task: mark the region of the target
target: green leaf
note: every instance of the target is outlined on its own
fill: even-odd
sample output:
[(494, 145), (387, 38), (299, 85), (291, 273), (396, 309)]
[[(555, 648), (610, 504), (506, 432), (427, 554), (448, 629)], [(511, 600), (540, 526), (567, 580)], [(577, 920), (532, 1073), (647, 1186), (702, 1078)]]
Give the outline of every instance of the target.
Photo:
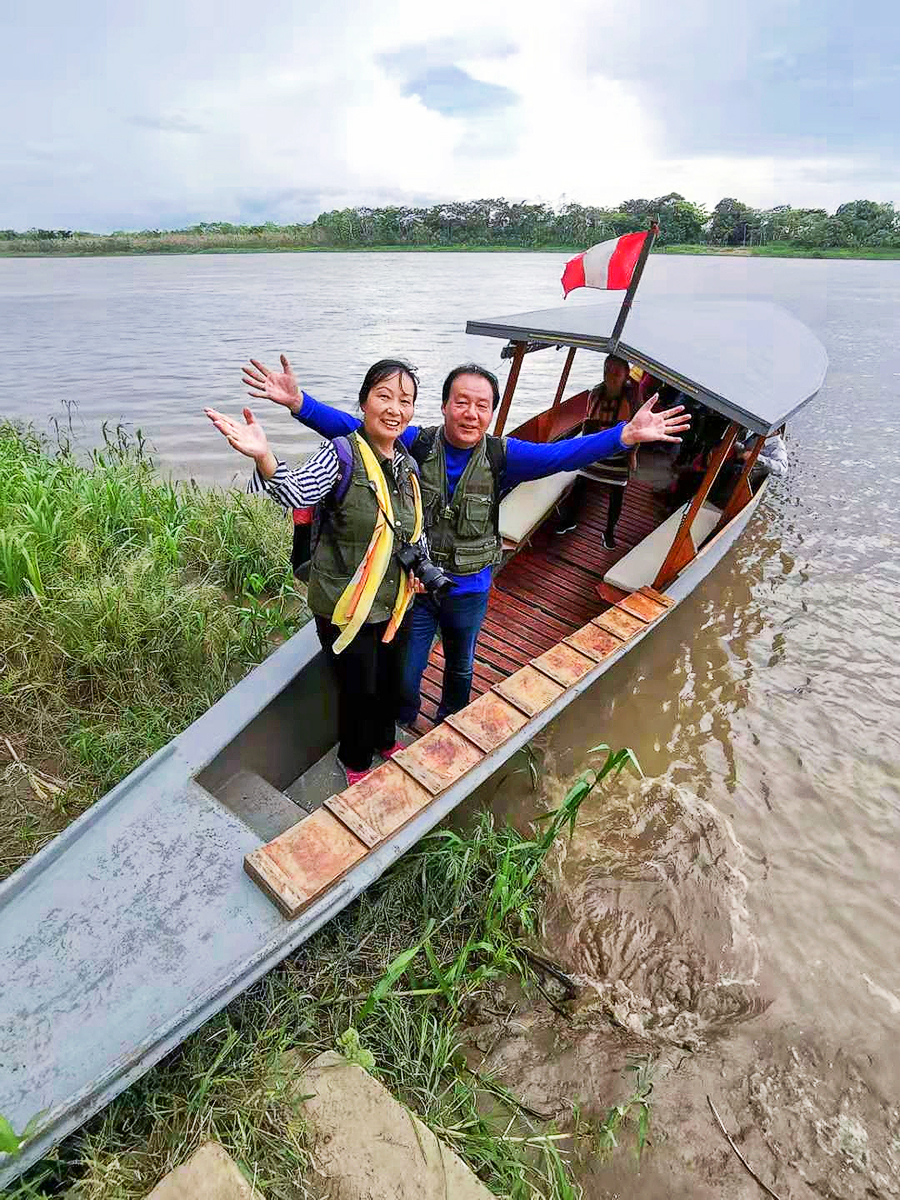
[(391, 990), (420, 952), (433, 931), (435, 924), (434, 919), (430, 919), (423, 938), (418, 944), (402, 952), (390, 963), (385, 973), (373, 988), (360, 1013), (360, 1019), (366, 1018), (374, 1008)]
[(4, 1116), (0, 1115), (0, 1152), (13, 1156), (16, 1156), (19, 1152), (21, 1140), (14, 1130), (11, 1124)]
[(650, 1112), (649, 1106), (645, 1103), (641, 1103), (638, 1120), (637, 1141), (637, 1150), (638, 1158), (640, 1158), (648, 1140)]
[(239, 1034), (234, 1028), (230, 1028), (224, 1043), (210, 1067), (201, 1078), (200, 1086), (191, 1098), (191, 1104), (198, 1107), (203, 1101), (212, 1084), (216, 1072), (239, 1038)]

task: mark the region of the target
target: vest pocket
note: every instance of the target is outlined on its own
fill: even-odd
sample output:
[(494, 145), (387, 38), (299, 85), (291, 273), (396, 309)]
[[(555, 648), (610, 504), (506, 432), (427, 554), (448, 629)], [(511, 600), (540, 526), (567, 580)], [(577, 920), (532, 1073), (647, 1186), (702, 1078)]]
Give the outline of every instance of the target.
[(490, 497), (482, 496), (467, 496), (460, 508), (457, 524), (457, 533), (464, 538), (481, 537), (489, 533), (492, 502)]
[(493, 549), (493, 540), (463, 547), (455, 547), (451, 556), (451, 570), (463, 574), (469, 574), (476, 573), (486, 566), (492, 565), (496, 558), (492, 553)]

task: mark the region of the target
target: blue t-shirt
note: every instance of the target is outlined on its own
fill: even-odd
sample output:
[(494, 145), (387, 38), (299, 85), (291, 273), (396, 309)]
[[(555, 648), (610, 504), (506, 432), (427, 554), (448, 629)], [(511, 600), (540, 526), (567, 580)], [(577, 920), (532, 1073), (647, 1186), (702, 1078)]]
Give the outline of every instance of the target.
[[(535, 443), (507, 437), (506, 464), (500, 488), (505, 492), (521, 483), (566, 471), (578, 470), (592, 463), (631, 449), (620, 441), (625, 421), (611, 428), (594, 434), (551, 443)], [(346, 436), (361, 426), (360, 418), (319, 401), (302, 391), (303, 405), (299, 413), (293, 414), (298, 421), (327, 438)], [(448, 494), (451, 498), (473, 450), (453, 447), (445, 440), (445, 452)], [(484, 592), (490, 588), (493, 568), (487, 567), (477, 573), (466, 575), (447, 574), (455, 583), (454, 595)], [(401, 441), (408, 449), (421, 431), (421, 427), (410, 424), (401, 436)]]

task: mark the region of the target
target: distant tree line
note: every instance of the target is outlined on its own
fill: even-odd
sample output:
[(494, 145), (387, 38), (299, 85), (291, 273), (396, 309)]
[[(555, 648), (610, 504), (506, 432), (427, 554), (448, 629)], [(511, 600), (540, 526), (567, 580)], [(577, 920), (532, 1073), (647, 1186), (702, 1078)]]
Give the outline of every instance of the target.
[(769, 209), (755, 209), (733, 198), (723, 198), (711, 211), (673, 192), (659, 198), (626, 200), (613, 209), (568, 202), (556, 207), (541, 203), (511, 202), (501, 198), (454, 202), (425, 207), (399, 205), (375, 208), (365, 206), (324, 212), (309, 224), (234, 224), (226, 222), (204, 222), (179, 231), (148, 230), (98, 235), (68, 230), (0, 230), (0, 242), (25, 243), (68, 253), (83, 246), (91, 252), (129, 248), (147, 251), (186, 248), (200, 242), (208, 246), (361, 248), (371, 246), (442, 246), (581, 247), (645, 228), (652, 217), (660, 218), (659, 245), (707, 245), (713, 247), (763, 246), (781, 242), (809, 250), (821, 248), (900, 248), (900, 214), (891, 203), (860, 200), (843, 204), (831, 215), (826, 210), (779, 205)]

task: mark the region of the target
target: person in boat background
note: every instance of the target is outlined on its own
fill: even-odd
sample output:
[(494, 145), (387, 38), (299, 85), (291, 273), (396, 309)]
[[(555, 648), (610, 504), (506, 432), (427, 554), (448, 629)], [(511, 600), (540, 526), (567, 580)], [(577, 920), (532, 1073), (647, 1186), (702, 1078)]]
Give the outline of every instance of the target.
[[(710, 503), (723, 508), (729, 500), (751, 454), (757, 437), (751, 430), (745, 428), (740, 439), (736, 441), (710, 492)], [(768, 436), (751, 469), (748, 480), (751, 490), (755, 492), (764, 479), (769, 475), (781, 479), (786, 477), (789, 465), (786, 444), (780, 431)]]
[[(452, 369), (444, 380), (441, 399), (443, 425), (426, 427), (409, 425), (401, 438), (420, 467), (426, 530), (431, 558), (452, 580), (456, 587), (439, 601), (430, 595), (418, 594), (413, 610), (400, 709), (400, 723), (411, 726), (419, 712), (421, 683), (436, 631), (440, 629), (445, 666), (437, 721), (469, 703), (476, 641), (486, 613), (493, 569), (500, 561), (499, 506), (502, 496), (520, 483), (579, 468), (606, 457), (628, 451), (641, 442), (662, 441), (677, 442), (689, 423), (679, 407), (657, 413), (654, 396), (629, 420), (597, 433), (549, 444), (489, 436), (487, 432), (500, 399), (497, 377), (479, 364), (467, 363)], [(254, 359), (243, 375), (252, 396), (266, 398), (289, 409), (297, 420), (329, 438), (352, 431), (359, 423), (353, 415), (318, 401), (300, 388), (285, 356), (281, 356), (282, 372), (273, 372)]]
[(363, 421), (355, 421), (342, 449), (350, 471), (342, 476), (341, 453), (333, 440), (325, 441), (302, 467), (290, 469), (271, 452), (265, 432), (248, 408), (243, 410), (244, 424), (209, 408), (204, 412), (235, 449), (255, 461), (256, 468), (246, 490), (266, 494), (287, 509), (318, 505), (317, 532), (310, 568), (308, 602), (314, 616), (318, 637), (334, 671), (338, 693), (339, 761), (351, 786), (367, 774), (377, 753), (387, 760), (401, 747), (396, 737), (404, 651), (410, 628), (408, 613), (416, 583), (395, 557), (399, 543), (416, 543), (428, 552), (423, 537), (423, 511), (417, 466), (400, 439), (412, 417), (419, 383), (413, 368), (399, 360), (385, 359), (370, 366), (358, 394)]
[[(609, 354), (604, 362), (603, 381), (589, 392), (587, 414), (581, 428), (581, 434), (594, 433), (631, 419), (636, 407), (636, 389), (629, 375), (629, 363), (619, 355)], [(623, 507), (625, 488), (633, 468), (636, 451), (612, 455), (591, 471), (593, 479), (604, 484), (607, 495), (607, 514), (603, 542), (607, 549), (615, 548), (615, 529)], [(576, 530), (590, 480), (578, 475), (568, 493), (560, 503), (555, 531), (557, 535), (563, 535)]]

